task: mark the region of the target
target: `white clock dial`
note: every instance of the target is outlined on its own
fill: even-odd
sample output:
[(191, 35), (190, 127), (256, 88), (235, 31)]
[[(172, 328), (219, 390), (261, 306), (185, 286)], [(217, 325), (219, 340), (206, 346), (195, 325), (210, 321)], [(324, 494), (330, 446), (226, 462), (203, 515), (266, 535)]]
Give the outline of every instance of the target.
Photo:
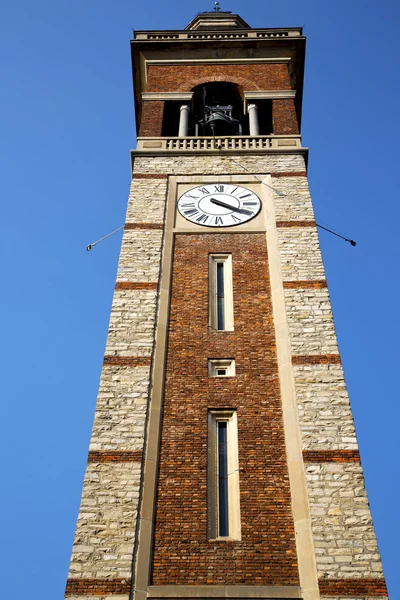
[(246, 188), (229, 183), (230, 184), (206, 184), (187, 191), (178, 199), (178, 210), (183, 217), (192, 222), (201, 225), (211, 227), (230, 227), (244, 223), (256, 216), (259, 212), (261, 207), (261, 202), (257, 195), (252, 191)]

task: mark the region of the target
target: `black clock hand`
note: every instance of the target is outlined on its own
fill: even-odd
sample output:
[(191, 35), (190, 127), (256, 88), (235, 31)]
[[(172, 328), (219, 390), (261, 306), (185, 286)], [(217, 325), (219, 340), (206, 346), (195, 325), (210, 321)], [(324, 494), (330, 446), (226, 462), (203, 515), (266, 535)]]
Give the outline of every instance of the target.
[(211, 204), (212, 203), (232, 210), (240, 213), (248, 215), (252, 215), (253, 213), (254, 212), (245, 209), (241, 209), (225, 203), (222, 201), (212, 198), (210, 200)]

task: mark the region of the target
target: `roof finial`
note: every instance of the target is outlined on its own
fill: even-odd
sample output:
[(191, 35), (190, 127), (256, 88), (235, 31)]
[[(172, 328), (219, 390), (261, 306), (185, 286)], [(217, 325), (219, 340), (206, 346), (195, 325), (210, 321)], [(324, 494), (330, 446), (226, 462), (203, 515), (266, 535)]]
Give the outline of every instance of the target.
[(214, 3), (215, 7), (214, 5), (214, 11), (216, 12), (220, 12), (220, 6), (218, 1), (215, 1)]

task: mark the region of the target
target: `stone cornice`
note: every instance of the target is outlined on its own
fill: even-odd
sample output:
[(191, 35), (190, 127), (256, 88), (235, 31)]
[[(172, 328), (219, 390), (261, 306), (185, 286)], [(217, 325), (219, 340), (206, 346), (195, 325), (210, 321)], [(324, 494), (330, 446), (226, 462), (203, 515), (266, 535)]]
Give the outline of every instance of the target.
[(137, 41), (143, 42), (166, 41), (177, 41), (188, 40), (193, 41), (203, 39), (208, 36), (208, 40), (218, 38), (225, 38), (229, 41), (239, 38), (250, 39), (262, 39), (285, 40), (289, 38), (305, 39), (302, 33), (302, 28), (284, 28), (270, 29), (266, 28), (254, 29), (249, 29), (245, 28), (241, 29), (226, 27), (226, 29), (203, 30), (199, 29), (191, 30), (140, 30), (134, 31), (134, 36), (133, 43)]
[(308, 153), (308, 148), (300, 147), (294, 147), (286, 148), (282, 147), (280, 148), (272, 148), (260, 150), (252, 150), (250, 151), (245, 149), (223, 150), (202, 149), (189, 151), (183, 150), (167, 150), (160, 148), (153, 148), (149, 150), (135, 149), (137, 150), (131, 150), (131, 165), (135, 157), (139, 157), (166, 156), (164, 155), (172, 156), (205, 155), (239, 155), (243, 154), (247, 155), (280, 154), (298, 154), (307, 157)]
[(219, 64), (217, 65), (226, 64), (260, 64), (265, 63), (274, 64), (289, 63), (291, 59), (290, 57), (281, 56), (279, 57), (239, 58), (215, 58), (205, 59), (201, 58), (197, 59), (149, 59), (145, 60), (146, 68), (150, 66), (159, 66), (182, 65), (200, 65)]
[(193, 92), (142, 92), (142, 100), (168, 100), (187, 101), (191, 101), (193, 96)]
[(252, 100), (275, 99), (291, 99), (295, 98), (296, 94), (296, 90), (275, 90), (271, 91), (244, 91), (244, 98), (248, 101)]

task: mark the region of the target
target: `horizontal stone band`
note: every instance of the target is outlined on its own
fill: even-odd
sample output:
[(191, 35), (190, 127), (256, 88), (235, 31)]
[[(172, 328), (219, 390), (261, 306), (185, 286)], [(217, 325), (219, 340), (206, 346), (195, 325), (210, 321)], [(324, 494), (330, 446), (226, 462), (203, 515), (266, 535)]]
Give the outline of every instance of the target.
[(90, 451), (88, 455), (88, 462), (142, 462), (142, 451)]
[(360, 455), (358, 450), (343, 450), (340, 449), (336, 450), (303, 450), (303, 458), (304, 462), (309, 463), (350, 463), (354, 462), (359, 463), (360, 461)]
[(72, 578), (67, 580), (65, 595), (65, 597), (72, 596), (95, 596), (123, 594), (130, 594), (131, 581), (122, 578), (110, 580), (96, 579), (76, 579)]
[(341, 359), (339, 354), (331, 354), (329, 355), (308, 355), (292, 356), (292, 364), (295, 365), (324, 364), (341, 364)]
[(379, 596), (383, 597), (387, 596), (387, 589), (384, 579), (376, 579), (370, 578), (368, 579), (358, 579), (328, 580), (330, 579), (319, 580), (319, 587), (321, 595), (328, 596), (348, 596), (353, 598), (356, 596)]
[(132, 180), (139, 179), (168, 179), (169, 175), (168, 174), (152, 173), (134, 173), (132, 177)]
[(300, 227), (316, 227), (316, 222), (313, 220), (291, 220), (289, 221), (277, 221), (276, 223), (276, 227), (279, 228)]
[(115, 287), (116, 290), (150, 290), (157, 291), (158, 287), (158, 282), (127, 282), (117, 281)]
[(151, 366), (151, 356), (135, 356), (131, 357), (121, 356), (105, 356), (103, 361), (103, 365), (108, 366), (106, 365), (129, 366)]
[(144, 229), (153, 230), (162, 230), (164, 226), (163, 225), (162, 223), (153, 223), (139, 222), (137, 223), (125, 223), (124, 228), (126, 230)]
[(302, 597), (300, 587), (296, 586), (280, 586), (269, 585), (271, 586), (231, 585), (167, 585), (163, 586), (148, 586), (148, 598), (157, 599), (173, 599), (182, 598), (186, 600), (189, 598), (204, 598), (247, 599), (266, 599), (270, 600), (279, 598), (287, 600), (292, 599), (299, 599)]
[(327, 287), (327, 283), (326, 280), (301, 280), (297, 281), (284, 281), (282, 286), (286, 289), (322, 289)]
[(275, 178), (288, 177), (306, 177), (307, 175), (306, 171), (300, 171), (298, 172), (279, 172), (271, 173), (271, 176)]

